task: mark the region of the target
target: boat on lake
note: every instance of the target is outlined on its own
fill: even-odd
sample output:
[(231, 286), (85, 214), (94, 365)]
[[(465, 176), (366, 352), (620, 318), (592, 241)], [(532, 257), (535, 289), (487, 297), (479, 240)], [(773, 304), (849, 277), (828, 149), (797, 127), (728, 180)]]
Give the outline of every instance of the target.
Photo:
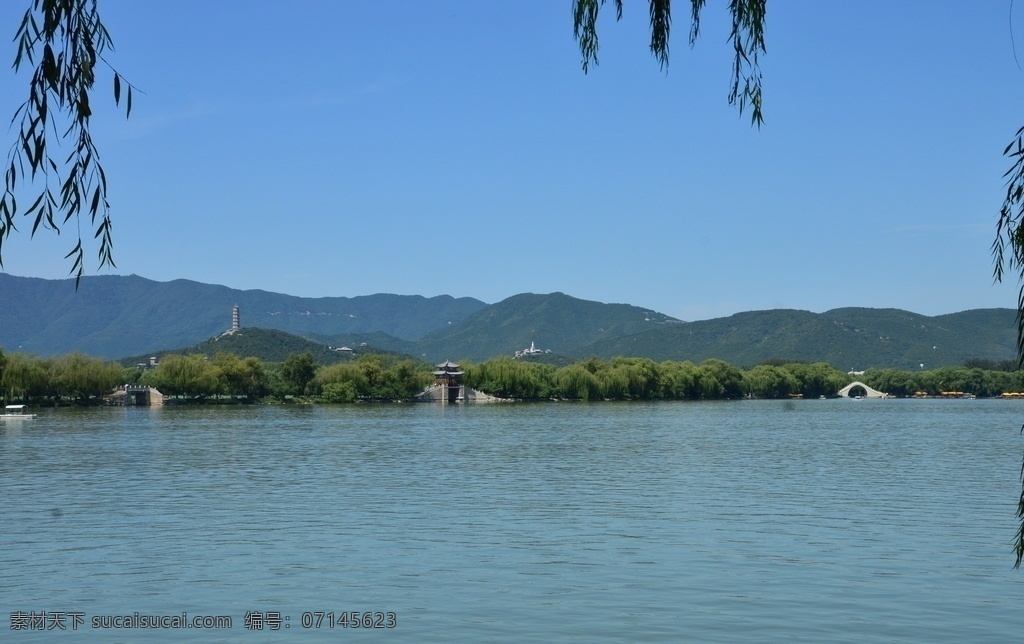
[(32, 419), (38, 416), (34, 414), (25, 413), (26, 405), (20, 404), (18, 405), (7, 405), (5, 408), (5, 412), (0, 418), (5, 419), (13, 419), (17, 420), (22, 419)]

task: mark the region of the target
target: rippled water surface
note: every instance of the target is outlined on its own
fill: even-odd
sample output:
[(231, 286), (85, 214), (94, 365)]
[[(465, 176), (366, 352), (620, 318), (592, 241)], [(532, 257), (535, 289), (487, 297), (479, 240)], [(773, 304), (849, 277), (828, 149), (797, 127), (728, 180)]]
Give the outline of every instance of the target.
[[(1023, 438), (1024, 404), (1000, 401), (832, 400), (712, 403), (188, 408), (54, 410), (33, 421), (0, 422), (0, 606), (4, 641), (41, 641), (42, 632), (10, 631), (14, 612), (81, 612), (86, 623), (55, 641), (272, 641), (288, 639), (437, 641), (828, 641), (1011, 642), (1024, 633), (1024, 572), (1011, 569)], [(231, 615), (231, 629), (115, 631), (90, 627), (93, 616), (145, 614)], [(318, 611), (391, 611), (398, 619), (394, 630), (303, 628), (301, 615)], [(245, 630), (244, 615), (280, 612), (284, 626), (277, 633)]]

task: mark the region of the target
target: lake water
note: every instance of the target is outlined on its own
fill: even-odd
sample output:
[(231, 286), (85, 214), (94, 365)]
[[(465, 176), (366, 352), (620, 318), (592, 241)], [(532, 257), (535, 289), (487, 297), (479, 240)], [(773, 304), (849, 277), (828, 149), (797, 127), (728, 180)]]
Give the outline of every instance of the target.
[[(992, 400), (807, 400), (698, 403), (391, 405), (50, 410), (34, 421), (0, 421), (0, 605), (3, 641), (507, 641), (803, 641), (1012, 642), (1024, 634), (1024, 571), (1012, 570), (1024, 404)], [(93, 625), (94, 618), (142, 615), (231, 616), (231, 628), (117, 630)], [(340, 614), (348, 611), (394, 613), (393, 629), (342, 628)], [(80, 614), (76, 631), (21, 629), (32, 614)]]

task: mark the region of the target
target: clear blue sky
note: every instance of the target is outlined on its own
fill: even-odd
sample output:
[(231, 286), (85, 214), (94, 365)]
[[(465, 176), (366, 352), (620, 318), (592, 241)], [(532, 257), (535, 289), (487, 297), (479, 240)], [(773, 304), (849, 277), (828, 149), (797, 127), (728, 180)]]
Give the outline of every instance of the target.
[[(766, 124), (758, 131), (726, 101), (732, 61), (725, 1), (708, 2), (697, 48), (688, 48), (688, 4), (677, 3), (668, 74), (649, 56), (647, 2), (627, 0), (621, 23), (608, 3), (600, 27), (600, 65), (584, 76), (572, 31), (570, 0), (294, 1), (100, 0), (100, 9), (117, 48), (108, 58), (140, 90), (128, 121), (112, 105), (110, 74), (100, 79), (92, 125), (109, 181), (117, 270), (97, 271), (94, 245), (88, 248), (87, 274), (132, 273), (164, 282), (178, 278), (313, 297), (387, 293), (470, 296), (492, 303), (521, 292), (563, 292), (585, 299), (636, 304), (689, 321), (781, 306), (819, 312), (841, 306), (895, 307), (932, 315), (974, 308), (1015, 306), (1017, 282), (993, 286), (990, 247), (1008, 165), (1000, 153), (1024, 119), (1024, 74), (1014, 57), (1013, 38), (1024, 65), (1024, 4), (1010, 23), (1010, 0), (769, 1), (764, 65)], [(5, 271), (16, 275), (63, 278), (73, 239), (42, 232), (29, 242), (27, 222), (4, 246)], [(12, 114), (27, 94), (28, 72), (0, 74), (0, 114)], [(0, 2), (3, 59), (14, 59), (13, 31), (30, 0)]]

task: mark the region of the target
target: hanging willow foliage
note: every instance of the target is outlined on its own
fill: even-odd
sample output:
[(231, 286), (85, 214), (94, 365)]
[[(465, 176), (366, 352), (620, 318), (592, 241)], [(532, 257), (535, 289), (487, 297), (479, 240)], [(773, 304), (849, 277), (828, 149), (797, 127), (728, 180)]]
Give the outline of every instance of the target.
[[(0, 201), (0, 246), (16, 229), (16, 217), (23, 216), (32, 221), (32, 237), (41, 226), (60, 233), (61, 227), (73, 220), (77, 231), (77, 243), (64, 258), (73, 260), (71, 272), (76, 276), (76, 286), (83, 273), (84, 253), (80, 218), (87, 215), (99, 245), (99, 266), (113, 266), (110, 208), (107, 198), (107, 180), (89, 130), (91, 111), (89, 96), (94, 85), (97, 62), (105, 62), (103, 52), (112, 48), (111, 38), (100, 20), (95, 0), (33, 0), (16, 32), (17, 52), (13, 65), (16, 72), (25, 63), (36, 66), (29, 87), (29, 97), (17, 110), (11, 122), (19, 122), (18, 136), (10, 151), (4, 175), (4, 191)], [(124, 88), (126, 116), (131, 114), (133, 88), (114, 70), (113, 89), (115, 104), (120, 105)], [(40, 190), (27, 208), (19, 210), (17, 195), (19, 186), (31, 186), (41, 182)], [(71, 149), (66, 157), (54, 156), (54, 150)]]
[[(753, 125), (759, 126), (763, 123), (762, 102), (762, 77), (759, 65), (759, 57), (766, 52), (764, 33), (767, 0), (730, 0), (728, 4), (733, 26), (729, 38), (734, 50), (731, 85), (728, 99), (729, 105), (736, 105), (741, 113), (749, 106)], [(598, 65), (599, 42), (597, 28), (599, 13), (606, 0), (575, 0), (573, 9), (574, 23), (574, 36), (577, 41), (582, 58), (581, 65), (585, 74), (589, 71), (591, 64)], [(649, 0), (650, 27), (651, 31), (650, 50), (662, 70), (668, 70), (671, 24), (671, 0)], [(700, 33), (700, 19), (706, 0), (691, 0), (691, 26), (688, 43), (693, 47)], [(623, 16), (623, 0), (614, 0), (617, 21)]]
[[(1002, 281), (1005, 268), (1018, 272), (1020, 281), (1024, 283), (1024, 219), (1024, 127), (1020, 127), (1002, 153), (1013, 162), (1004, 175), (1006, 179), (1006, 193), (997, 219), (996, 236), (992, 246), (995, 281)], [(1020, 474), (1021, 488), (1016, 514), (1020, 524), (1014, 540), (1015, 567), (1019, 568), (1024, 558), (1024, 457)], [(1018, 366), (1024, 366), (1024, 284), (1018, 294), (1017, 319), (1017, 340)], [(1024, 435), (1024, 425), (1020, 431)]]

